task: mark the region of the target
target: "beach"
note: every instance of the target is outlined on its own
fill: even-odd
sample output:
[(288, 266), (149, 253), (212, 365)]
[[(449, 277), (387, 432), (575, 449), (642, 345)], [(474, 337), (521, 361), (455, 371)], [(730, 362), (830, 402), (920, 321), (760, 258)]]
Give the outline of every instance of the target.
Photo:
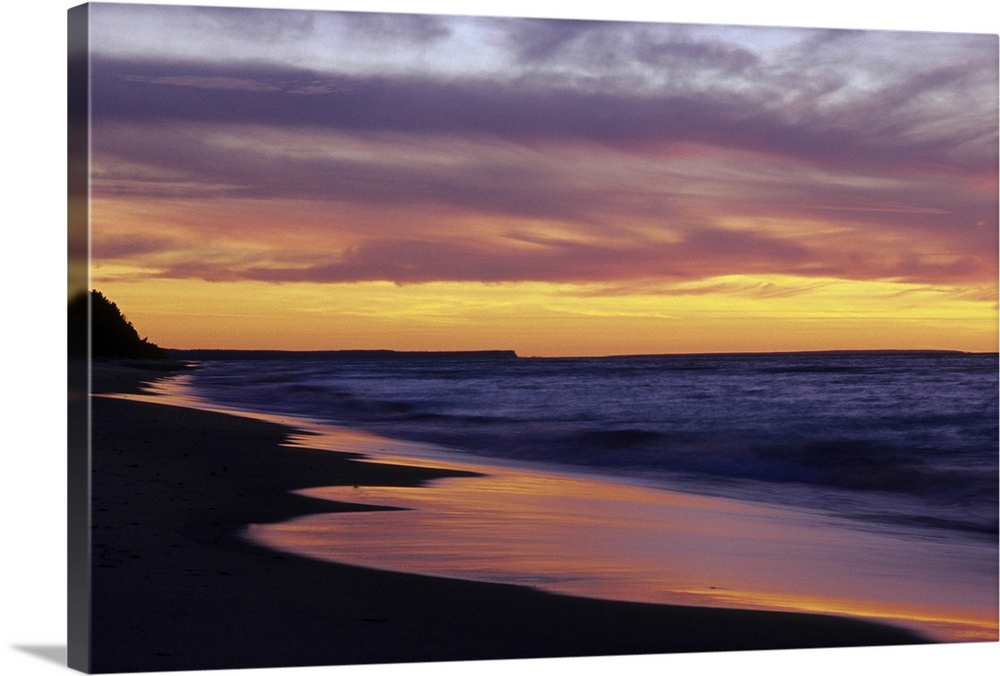
[[(689, 652), (924, 643), (927, 639), (913, 632), (872, 622), (814, 614), (721, 609), (608, 601), (547, 593), (520, 586), (482, 583), (383, 571), (310, 559), (252, 544), (240, 535), (247, 525), (277, 523), (302, 515), (373, 508), (310, 498), (289, 491), (320, 486), (418, 486), (459, 473), (415, 466), (357, 462), (355, 455), (281, 445), (293, 431), (282, 425), (241, 417), (135, 400), (93, 396), (93, 556), (92, 669), (96, 672), (295, 666)], [(140, 382), (164, 373), (97, 365), (94, 374), (94, 393), (135, 393)]]

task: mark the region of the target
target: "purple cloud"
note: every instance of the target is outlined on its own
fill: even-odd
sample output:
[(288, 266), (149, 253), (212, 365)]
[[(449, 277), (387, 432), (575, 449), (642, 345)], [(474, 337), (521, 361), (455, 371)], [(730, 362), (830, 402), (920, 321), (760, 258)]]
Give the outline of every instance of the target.
[[(276, 241), (273, 248), (232, 260), (198, 261), (196, 250), (178, 250), (173, 259), (151, 243), (104, 243), (109, 258), (159, 252), (164, 275), (292, 281), (559, 281), (708, 278), (714, 275), (768, 273), (914, 281), (995, 280), (997, 261), (997, 36), (943, 36), (807, 30), (782, 48), (684, 28), (586, 22), (514, 20), (483, 25), (500, 29), (488, 55), (510, 69), (459, 74), (418, 68), (362, 70), (295, 67), (284, 63), (93, 57), (94, 195), (110, 199), (202, 200), (205, 205), (259, 200), (305, 203), (314, 212), (363, 211), (368, 231), (338, 221), (283, 215), (279, 229), (312, 241), (316, 249), (302, 252)], [(464, 30), (442, 17), (340, 16), (339, 35), (431, 49)], [(279, 42), (292, 33), (311, 36), (321, 29), (314, 17), (261, 32), (261, 39)], [(254, 223), (242, 234), (261, 244), (266, 224)], [(225, 12), (205, 18), (233, 22), (239, 15)]]
[[(920, 74), (847, 110), (790, 119), (761, 98), (767, 88), (742, 94), (706, 91), (654, 95), (644, 92), (591, 91), (584, 88), (559, 88), (550, 82), (437, 79), (421, 75), (385, 77), (335, 76), (287, 68), (101, 60), (94, 61), (93, 113), (98, 123), (114, 120), (165, 124), (185, 122), (303, 127), (355, 132), (492, 136), (522, 143), (593, 142), (630, 149), (684, 142), (786, 156), (822, 165), (865, 167), (875, 169), (939, 166), (978, 172), (996, 170), (996, 147), (966, 147), (970, 142), (996, 140), (996, 130), (989, 125), (964, 123), (937, 127), (933, 134), (925, 129), (953, 110), (931, 110), (912, 119), (901, 114), (907, 102), (918, 96), (930, 97), (967, 77), (966, 67), (951, 66)], [(316, 92), (310, 96), (294, 95), (306, 90)]]

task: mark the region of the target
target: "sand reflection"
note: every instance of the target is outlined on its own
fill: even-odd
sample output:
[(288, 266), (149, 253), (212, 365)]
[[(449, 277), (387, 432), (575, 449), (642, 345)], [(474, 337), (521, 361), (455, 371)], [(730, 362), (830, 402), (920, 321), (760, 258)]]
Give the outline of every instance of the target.
[[(443, 480), (421, 488), (329, 487), (302, 490), (302, 494), (330, 500), (400, 509), (396, 511), (357, 512), (316, 515), (281, 524), (250, 526), (247, 534), (258, 543), (314, 557), (374, 568), (532, 586), (560, 593), (646, 602), (814, 611), (889, 619), (944, 640), (996, 640), (996, 566), (987, 547), (965, 546), (865, 532), (822, 515), (591, 479), (496, 467), (487, 468), (439, 461), (439, 465), (487, 473), (480, 478)], [(413, 461), (385, 457), (381, 461)]]

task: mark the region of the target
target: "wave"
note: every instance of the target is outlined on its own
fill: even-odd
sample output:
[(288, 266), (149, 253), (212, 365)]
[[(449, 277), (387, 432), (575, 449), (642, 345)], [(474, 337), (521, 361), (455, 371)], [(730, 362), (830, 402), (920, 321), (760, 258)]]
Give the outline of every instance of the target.
[[(563, 466), (745, 492), (764, 489), (778, 496), (793, 495), (851, 505), (852, 514), (886, 513), (886, 520), (996, 534), (997, 490), (997, 355), (811, 353), (802, 355), (742, 355), (573, 359), (481, 359), (477, 357), (360, 359), (331, 358), (206, 361), (193, 375), (199, 392), (220, 403), (364, 428), (383, 436), (433, 443), (469, 454)], [(885, 511), (878, 503), (900, 497), (910, 501), (901, 513)], [(873, 509), (854, 509), (859, 502)]]

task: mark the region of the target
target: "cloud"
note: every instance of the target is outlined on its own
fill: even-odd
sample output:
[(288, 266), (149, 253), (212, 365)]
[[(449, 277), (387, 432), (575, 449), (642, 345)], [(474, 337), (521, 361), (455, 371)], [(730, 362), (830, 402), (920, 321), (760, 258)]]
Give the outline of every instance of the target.
[(800, 279), (790, 278), (778, 282), (758, 280), (751, 278), (733, 278), (729, 276), (691, 282), (685, 281), (673, 283), (660, 280), (641, 280), (619, 283), (608, 283), (597, 286), (590, 286), (566, 292), (570, 295), (583, 298), (595, 297), (645, 296), (668, 297), (713, 296), (718, 294), (757, 299), (779, 299), (805, 295), (830, 286), (835, 282), (829, 279), (817, 281), (804, 281)]
[[(240, 278), (276, 282), (324, 282), (389, 281), (402, 284), (442, 281), (517, 282), (609, 282), (633, 279), (693, 279), (718, 276), (737, 268), (748, 272), (782, 270), (791, 272), (812, 260), (810, 252), (802, 246), (752, 233), (718, 231), (698, 231), (678, 243), (658, 243), (638, 238), (628, 243), (613, 239), (587, 242), (558, 239), (532, 238), (533, 247), (522, 247), (525, 237), (475, 237), (475, 233), (435, 239), (414, 239), (403, 236), (372, 238), (341, 250), (286, 252), (272, 259), (265, 251), (254, 259), (239, 251), (227, 259), (220, 254), (202, 266), (196, 259), (197, 249), (192, 246), (171, 262), (168, 257), (157, 257), (161, 277), (195, 277), (212, 280)], [(125, 249), (123, 243), (114, 240), (101, 247), (104, 254), (123, 251), (130, 254), (142, 252), (142, 244), (130, 240)], [(160, 248), (150, 243), (147, 250), (160, 253)]]
[(372, 41), (384, 43), (398, 49), (401, 43), (424, 46), (446, 39), (452, 35), (454, 31), (447, 17), (430, 15), (410, 14), (387, 14), (371, 12), (344, 12), (324, 15), (343, 24), (356, 40), (370, 43)]
[(307, 40), (316, 36), (317, 20), (322, 20), (325, 13), (309, 11), (294, 11), (196, 6), (164, 9), (154, 8), (103, 8), (99, 11), (122, 12), (129, 15), (140, 14), (157, 16), (165, 25), (171, 25), (179, 20), (188, 31), (207, 33), (216, 40), (246, 41), (260, 46), (261, 42), (282, 44)]
[[(288, 211), (270, 221), (248, 219), (228, 235), (236, 252), (241, 236), (258, 247), (239, 256), (226, 249), (200, 261), (195, 248), (156, 252), (163, 275), (291, 281), (568, 281), (693, 280), (728, 274), (779, 274), (936, 282), (995, 279), (997, 263), (996, 37), (646, 25), (642, 24), (327, 14), (285, 17), (271, 28), (256, 13), (206, 13), (187, 18), (220, 25), (233, 37), (246, 20), (267, 44), (256, 61), (210, 57), (178, 49), (174, 58), (98, 53), (93, 58), (94, 193), (99, 199), (200, 204), (221, 221), (193, 220), (183, 227), (225, 230), (224, 204), (287, 204)], [(343, 39), (347, 55), (321, 67), (302, 55), (334, 36)], [(360, 61), (385, 51), (381, 69), (354, 65), (346, 56), (367, 38)], [(148, 254), (140, 245), (107, 245), (101, 251), (109, 257)], [(311, 247), (293, 245), (267, 232), (293, 233)], [(362, 218), (323, 216), (348, 212)]]
[(176, 251), (178, 242), (154, 233), (140, 234), (123, 234), (98, 235), (94, 239), (91, 249), (91, 255), (97, 260), (133, 259), (159, 253)]
[(196, 76), (174, 76), (154, 77), (130, 76), (126, 79), (135, 82), (142, 82), (157, 85), (167, 85), (215, 90), (237, 90), (262, 92), (263, 91), (280, 91), (281, 87), (274, 84), (246, 78), (219, 76), (213, 77)]
[[(619, 92), (564, 88), (527, 79), (498, 82), (482, 79), (439, 79), (418, 75), (370, 77), (337, 76), (286, 68), (101, 60), (94, 63), (93, 110), (96, 121), (125, 120), (164, 124), (186, 122), (304, 127), (341, 131), (494, 136), (521, 143), (560, 143), (591, 142), (631, 149), (697, 143), (793, 158), (823, 166), (848, 166), (867, 170), (939, 167), (971, 172), (996, 171), (996, 147), (985, 142), (996, 139), (995, 120), (938, 103), (912, 112), (912, 100), (924, 98), (933, 101), (967, 85), (965, 69), (955, 67), (923, 73), (886, 89), (845, 111), (843, 105), (829, 114), (791, 117), (761, 99), (767, 87), (742, 93), (697, 91), (656, 95), (633, 91)], [(177, 85), (194, 88), (183, 96), (176, 94)], [(312, 97), (291, 96), (309, 90)], [(948, 119), (959, 113), (957, 123)]]

